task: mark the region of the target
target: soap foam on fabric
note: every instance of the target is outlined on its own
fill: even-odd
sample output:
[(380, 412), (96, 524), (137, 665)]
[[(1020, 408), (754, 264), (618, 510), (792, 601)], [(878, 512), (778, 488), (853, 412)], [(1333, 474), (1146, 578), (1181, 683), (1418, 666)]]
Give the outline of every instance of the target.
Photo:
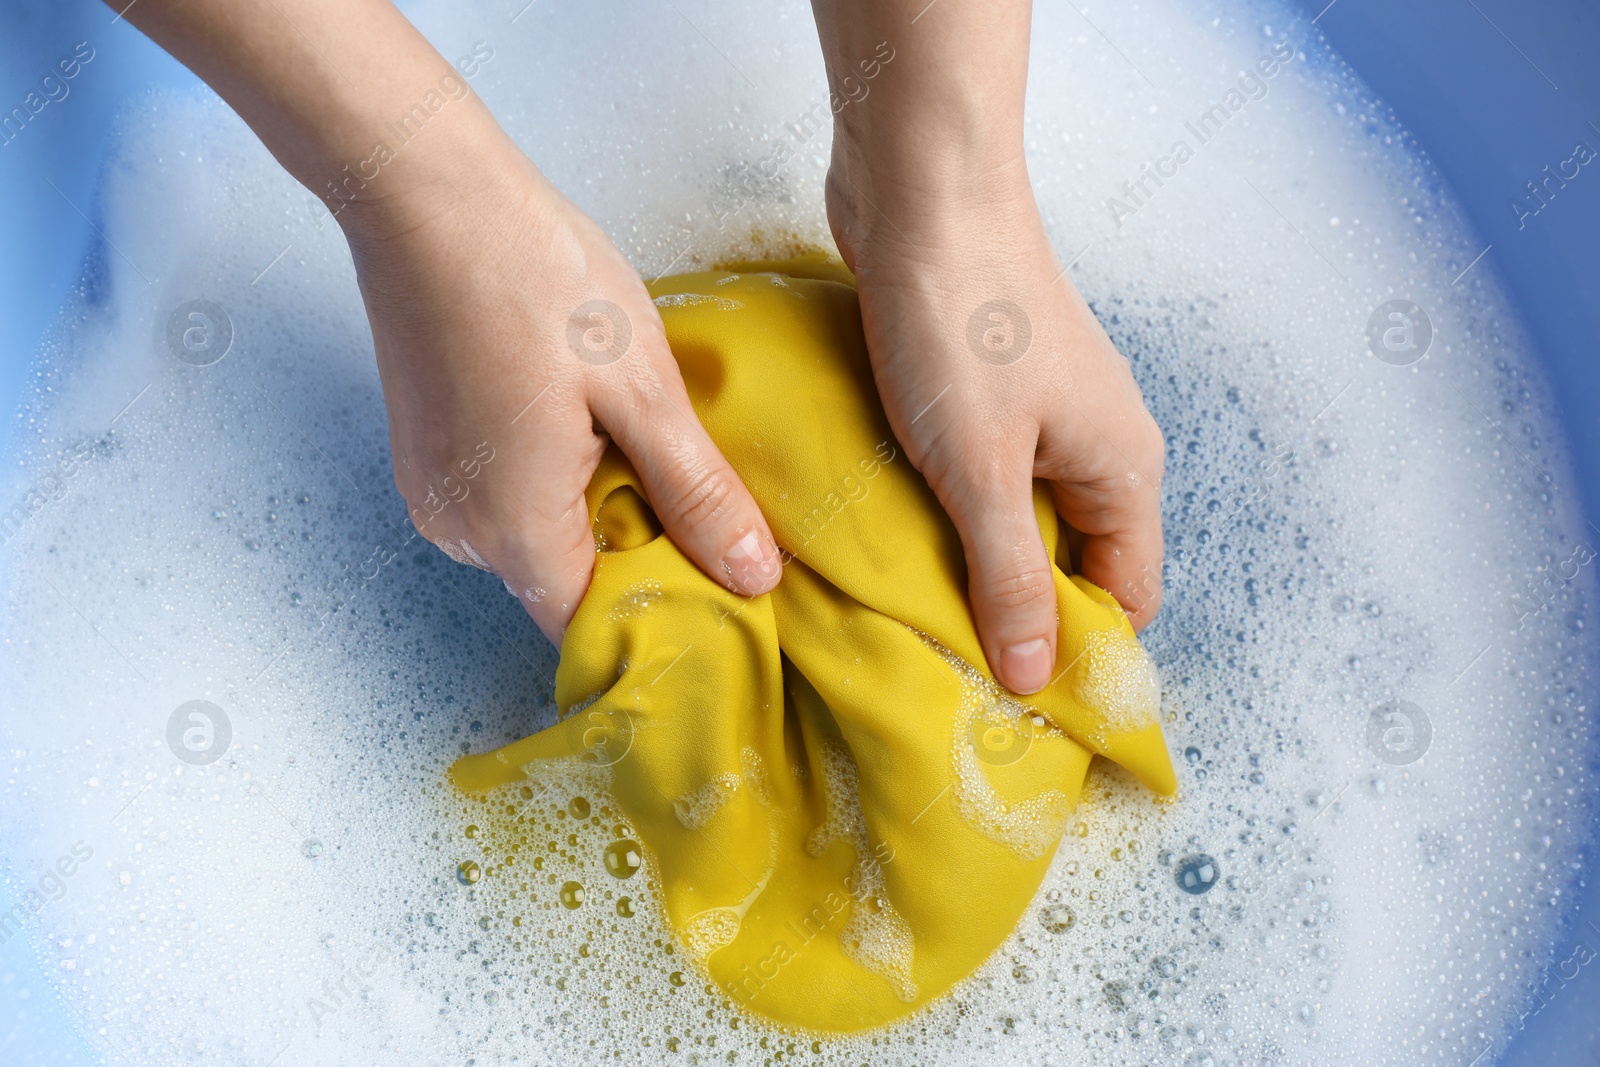
[[(94, 856), (25, 919), (64, 996), (108, 1060), (190, 1064), (420, 1062), (759, 1062), (779, 1050), (789, 1062), (1136, 1064), (1164, 1060), (1458, 1065), (1502, 1044), (1556, 949), (1594, 791), (1593, 572), (1551, 397), (1486, 258), (1457, 279), (1483, 248), (1403, 129), (1287, 6), (1161, 3), (1037, 11), (1028, 126), (1029, 165), (1058, 251), (1133, 367), (1169, 443), (1167, 606), (1145, 640), (1163, 677), (1162, 725), (1181, 762), (1183, 802), (1152, 814), (1144, 791), (1100, 770), (1031, 914), (983, 972), (925, 1015), (883, 1034), (819, 1044), (767, 1030), (700, 985), (688, 958), (653, 921), (648, 871), (618, 879), (606, 861), (620, 825), (582, 773), (522, 799), (549, 834), (519, 862), (550, 907), (521, 926), (478, 905), (490, 851), (430, 786), (454, 757), (550, 724), (553, 657), (494, 576), (455, 565), (403, 526), (366, 325), (338, 231), (219, 104), (162, 98), (129, 115), (100, 200), (106, 237), (42, 357), (6, 507), (36, 489), (65, 452), (89, 456), (6, 543), (3, 829), (17, 889), (82, 840)], [(471, 82), (558, 185), (595, 216), (647, 277), (827, 237), (819, 202), (829, 134), (810, 13), (798, 3), (755, 14), (709, 5), (525, 11), (439, 2), (411, 9), (448, 59), (485, 40), (496, 55)], [(1426, 360), (1394, 368), (1367, 353), (1363, 331), (1376, 306), (1402, 296), (1426, 308), (1438, 333)], [(234, 347), (210, 368), (183, 365), (161, 339), (173, 309), (199, 298), (227, 309)], [(165, 739), (174, 708), (209, 699), (229, 717), (231, 745), (213, 764), (180, 761)], [(1374, 716), (1400, 700), (1429, 716), (1432, 742), (1413, 763)], [(1282, 40), (1302, 53), (1246, 106), (1228, 112), (1225, 94)], [(1122, 193), (1181, 138), (1191, 150), (1174, 176)], [(1201, 141), (1185, 125), (1219, 102), (1227, 116)], [(782, 144), (789, 162), (769, 181), (757, 169)], [(626, 736), (576, 717), (620, 749)]]
[(1002, 689), (992, 678), (924, 634), (922, 639), (954, 669), (962, 687), (962, 714), (956, 718), (951, 757), (956, 771), (955, 800), (962, 818), (990, 839), (1006, 846), (1026, 861), (1045, 855), (1060, 839), (1074, 808), (1071, 799), (1059, 790), (1048, 790), (1020, 803), (1008, 803), (993, 787), (979, 752), (997, 759), (1009, 759), (1009, 746), (1031, 745), (1048, 725), (1035, 712)]

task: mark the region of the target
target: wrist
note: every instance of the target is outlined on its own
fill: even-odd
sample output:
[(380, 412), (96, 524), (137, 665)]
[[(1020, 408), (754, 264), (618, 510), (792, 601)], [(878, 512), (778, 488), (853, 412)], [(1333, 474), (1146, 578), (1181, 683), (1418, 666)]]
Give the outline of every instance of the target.
[(968, 181), (992, 171), (1003, 171), (1021, 160), (1023, 151), (1022, 94), (995, 87), (984, 78), (954, 70), (932, 80), (919, 71), (887, 69), (873, 91), (857, 100), (834, 93), (834, 158), (903, 184), (926, 184), (936, 189)]
[[(320, 51), (304, 63), (307, 73), (300, 77), (281, 77), (285, 59), (274, 54), (245, 64), (246, 75), (218, 74), (214, 81), (239, 80), (226, 95), (283, 165), (331, 213), (345, 231), (408, 221), (400, 216), (437, 197), (439, 187), (479, 185), (525, 160), (471, 87), (467, 75), (440, 55), (388, 0), (350, 0), (368, 16), (359, 35), (341, 21), (316, 35), (338, 58), (337, 66)], [(313, 0), (281, 0), (302, 21), (329, 14)]]
[(458, 203), (464, 198), (490, 200), (514, 190), (527, 191), (529, 176), (538, 173), (475, 96), (458, 77), (454, 94), (440, 90), (419, 95), (417, 104), (393, 110), (393, 117), (368, 122), (368, 142), (362, 148), (338, 147), (321, 155), (299, 179), (319, 199), (352, 242), (382, 240), (422, 227), (436, 212), (439, 203)]
[(969, 135), (932, 121), (891, 136), (875, 136), (856, 129), (836, 131), (830, 167), (833, 175), (852, 193), (878, 204), (895, 203), (912, 216), (946, 207), (972, 210), (1016, 206), (1018, 196), (1031, 203), (1030, 183), (1021, 139), (978, 133)]
[(848, 264), (876, 269), (890, 263), (904, 265), (941, 252), (975, 253), (981, 249), (1032, 247), (1044, 234), (1020, 145), (1012, 149), (970, 152), (948, 145), (913, 155), (866, 150), (836, 141), (826, 187), (830, 226)]
[(1030, 26), (1029, 0), (997, 0), (985, 5), (929, 8), (925, 0), (892, 0), (862, 5), (843, 0), (814, 0), (834, 117), (833, 169), (846, 187), (881, 205), (890, 197), (910, 196), (916, 203), (981, 200), (987, 187), (1000, 197), (1028, 188), (1023, 151), (1023, 116)]

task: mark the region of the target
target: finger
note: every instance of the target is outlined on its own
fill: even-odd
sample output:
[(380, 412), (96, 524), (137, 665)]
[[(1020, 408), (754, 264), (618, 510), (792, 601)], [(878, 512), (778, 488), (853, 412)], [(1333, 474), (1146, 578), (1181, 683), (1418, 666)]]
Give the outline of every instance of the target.
[(694, 415), (675, 363), (665, 354), (651, 366), (629, 372), (626, 381), (605, 380), (591, 392), (591, 409), (633, 464), (650, 503), (670, 539), (709, 576), (728, 589), (749, 597), (768, 592), (778, 584), (782, 568), (776, 545), (753, 497)]
[(963, 542), (969, 573), (969, 593), (981, 643), (995, 676), (1012, 691), (1027, 695), (1043, 689), (1053, 678), (1056, 648), (1057, 612), (1052, 567), (1044, 546), (1032, 500), (1031, 464), (1026, 457), (1009, 455), (982, 466), (966, 465), (954, 476), (929, 478)]
[(1075, 554), (1079, 561), (1079, 574), (1112, 594), (1127, 612), (1135, 631), (1142, 631), (1158, 614), (1163, 598), (1162, 573), (1164, 551), (1158, 489), (1148, 487), (1098, 490), (1073, 483), (1053, 482), (1052, 490), (1059, 515), (1081, 535), (1081, 546)]
[[(551, 493), (545, 503), (511, 526), (512, 534), (500, 547), (490, 565), (552, 643), (559, 648), (565, 631), (588, 588), (595, 564), (595, 545), (583, 490), (569, 491), (564, 496)], [(592, 468), (581, 479), (586, 484)]]
[(527, 421), (514, 439), (499, 443), (493, 493), (488, 483), (478, 486), (469, 496), (433, 518), (421, 532), (453, 558), (494, 571), (547, 637), (557, 647), (589, 585), (595, 563), (595, 547), (584, 493), (604, 450), (604, 439), (593, 433), (590, 415), (577, 397), (567, 404), (552, 403), (541, 422)]
[(1160, 500), (1165, 457), (1164, 436), (1141, 402), (1102, 410), (1082, 407), (1067, 396), (1067, 418), (1045, 421), (1041, 431), (1034, 474), (1050, 482), (1057, 512), (1075, 534), (1069, 540), (1078, 573), (1114, 596), (1128, 614), (1135, 631), (1143, 630), (1156, 616), (1162, 601), (1163, 545)]
[[(528, 428), (530, 445), (518, 454), (519, 465), (508, 472), (517, 492), (508, 494), (511, 511), (498, 526), (508, 532), (493, 563), (498, 574), (551, 641), (559, 647), (563, 635), (588, 588), (595, 564), (596, 548), (585, 493), (604, 452), (606, 440), (594, 432), (593, 421), (580, 395), (556, 397), (544, 419)], [(566, 382), (557, 391), (566, 392)]]

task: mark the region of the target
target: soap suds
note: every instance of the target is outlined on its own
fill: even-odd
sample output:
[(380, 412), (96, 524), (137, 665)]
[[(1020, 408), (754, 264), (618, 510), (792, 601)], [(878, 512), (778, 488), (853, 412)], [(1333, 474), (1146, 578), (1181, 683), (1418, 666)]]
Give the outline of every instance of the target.
[(1149, 653), (1135, 640), (1117, 629), (1085, 633), (1082, 660), (1075, 665), (1072, 677), (1078, 700), (1099, 714), (1109, 733), (1130, 733), (1157, 724), (1160, 710), (1160, 679)]
[(844, 742), (829, 738), (819, 752), (826, 813), (825, 822), (814, 829), (807, 839), (807, 850), (816, 857), (838, 840), (854, 849), (855, 859), (850, 917), (837, 934), (842, 953), (866, 969), (890, 982), (902, 1001), (915, 1001), (918, 989), (911, 975), (916, 948), (909, 925), (890, 903), (880, 855), (870, 841), (860, 796), (859, 771)]
[(659, 580), (653, 579), (645, 579), (628, 587), (618, 599), (606, 616), (608, 622), (615, 623), (641, 616), (664, 597), (664, 588)]
[(692, 293), (678, 293), (654, 297), (654, 304), (659, 308), (692, 306), (710, 304), (718, 310), (729, 311), (738, 309), (744, 306), (743, 302), (728, 298)]
[(958, 814), (976, 831), (1015, 852), (1024, 861), (1043, 857), (1059, 840), (1073, 809), (1069, 796), (1052, 788), (1018, 801), (1007, 801), (994, 789), (984, 768), (986, 763), (1010, 763), (1024, 755), (1036, 737), (1053, 728), (1042, 721), (1034, 709), (1017, 701), (985, 674), (928, 635), (917, 632), (926, 645), (951, 667), (961, 687), (961, 699), (953, 724), (952, 761), (955, 778), (954, 797)]
[(673, 811), (681, 825), (688, 829), (697, 829), (705, 826), (716, 813), (733, 798), (741, 785), (741, 776), (730, 772), (705, 783), (692, 792), (681, 795), (673, 800)]
[[(648, 869), (618, 880), (603, 858), (631, 829), (597, 792), (579, 821), (567, 786), (519, 787), (464, 807), (442, 785), (450, 762), (553, 724), (554, 653), (496, 577), (456, 564), (405, 527), (365, 317), (338, 227), (217, 102), (155, 98), (127, 115), (93, 213), (105, 235), (39, 364), (3, 498), (8, 509), (86, 440), (94, 454), (4, 547), (0, 823), (19, 892), (81, 840), (94, 854), (23, 927), (98, 1054), (111, 1063), (278, 1064), (719, 1062), (941, 1067), (1022, 1063), (1106, 1067), (1185, 1062), (1488, 1067), (1552, 968), (1594, 800), (1594, 572), (1585, 531), (1551, 393), (1485, 256), (1447, 192), (1391, 115), (1287, 4), (1154, 1), (1036, 9), (1025, 137), (1029, 168), (1056, 252), (1132, 367), (1166, 439), (1167, 590), (1161, 617), (1142, 637), (1163, 677), (1161, 720), (1181, 778), (1178, 801), (1162, 805), (1114, 771), (1096, 770), (1035, 904), (993, 959), (949, 997), (886, 1033), (818, 1043), (774, 1030), (708, 990), (661, 918)], [(484, 40), (496, 56), (471, 83), (554, 182), (595, 218), (647, 278), (825, 243), (826, 90), (807, 6), (535, 5), (516, 21), (491, 3), (419, 0), (407, 9), (451, 61)], [(234, 345), (210, 367), (187, 365), (160, 342), (174, 309), (199, 298), (226, 309)], [(1426, 309), (1435, 331), (1427, 358), (1401, 368), (1368, 352), (1368, 318), (1396, 298)], [(1302, 52), (1200, 146), (1186, 129), (1281, 40)], [(1429, 716), (1432, 740), (1419, 760), (1368, 744), (1372, 714), (1400, 699)], [(167, 739), (174, 710), (196, 699), (222, 710), (231, 740), (217, 758)], [(1180, 137), (1195, 154), (1127, 215), (1107, 207)], [(624, 758), (632, 724), (621, 711), (577, 724), (604, 759)], [(1197, 895), (1179, 877), (1203, 855), (1217, 874)], [(772, 180), (752, 181), (783, 139), (789, 159)]]

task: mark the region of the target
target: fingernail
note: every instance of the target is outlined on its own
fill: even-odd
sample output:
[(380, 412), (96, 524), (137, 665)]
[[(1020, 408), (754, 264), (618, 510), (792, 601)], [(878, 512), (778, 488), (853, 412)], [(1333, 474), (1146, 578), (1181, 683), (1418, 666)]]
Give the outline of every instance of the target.
[(1053, 666), (1049, 642), (1041, 638), (1012, 645), (1003, 650), (1001, 656), (1001, 673), (1005, 682), (1014, 692), (1025, 695), (1037, 692), (1049, 683)]
[(767, 592), (776, 586), (781, 572), (779, 556), (769, 539), (763, 537), (756, 531), (751, 531), (742, 537), (727, 553), (724, 562), (724, 569), (734, 589), (741, 593), (752, 596)]

